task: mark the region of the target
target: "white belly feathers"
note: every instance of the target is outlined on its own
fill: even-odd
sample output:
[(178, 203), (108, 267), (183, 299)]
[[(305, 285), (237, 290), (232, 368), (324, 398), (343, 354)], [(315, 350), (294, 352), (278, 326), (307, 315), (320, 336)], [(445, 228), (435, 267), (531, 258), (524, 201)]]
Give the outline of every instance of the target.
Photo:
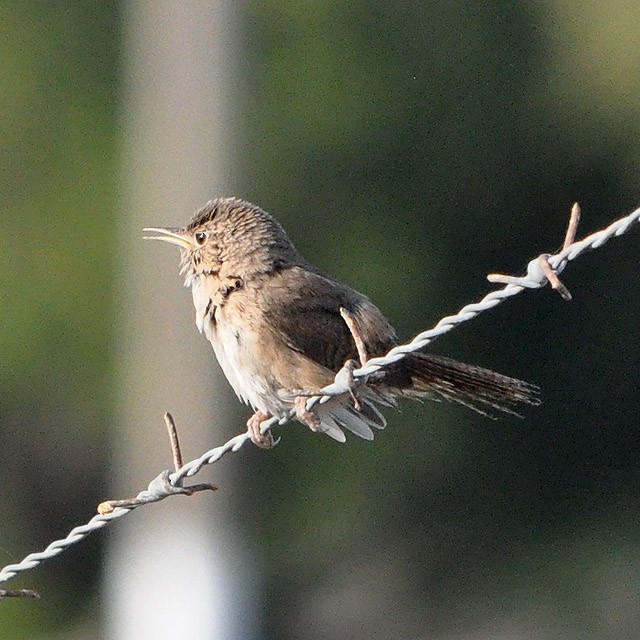
[(254, 356), (256, 349), (250, 342), (255, 337), (249, 332), (241, 333), (235, 325), (229, 322), (225, 316), (225, 308), (216, 304), (214, 292), (208, 290), (205, 279), (196, 279), (192, 285), (193, 300), (196, 311), (196, 324), (199, 330), (204, 333), (212, 345), (218, 361), (227, 379), (239, 398), (254, 409), (275, 415), (285, 415), (287, 408), (284, 403), (278, 400), (278, 390), (270, 387)]

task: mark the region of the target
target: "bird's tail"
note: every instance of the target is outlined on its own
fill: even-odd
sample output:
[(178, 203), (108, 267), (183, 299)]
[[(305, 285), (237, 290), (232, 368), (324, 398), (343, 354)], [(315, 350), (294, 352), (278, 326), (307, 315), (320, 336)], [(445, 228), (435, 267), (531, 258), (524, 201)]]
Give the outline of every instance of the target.
[(521, 403), (533, 405), (539, 404), (539, 388), (532, 384), (479, 367), (432, 354), (411, 353), (398, 362), (386, 366), (370, 376), (368, 383), (357, 390), (358, 408), (347, 395), (332, 397), (327, 403), (315, 405), (314, 410), (321, 424), (318, 430), (341, 442), (345, 441), (344, 429), (348, 430), (362, 438), (372, 441), (375, 429), (383, 429), (387, 422), (375, 405), (395, 406), (395, 397), (426, 398), (437, 400), (444, 399), (462, 404), (484, 415), (492, 416), (492, 409), (519, 416), (513, 407)]
[[(476, 366), (463, 363), (437, 355), (417, 352), (408, 355), (397, 363), (401, 370), (405, 382), (397, 387), (397, 391), (400, 395), (410, 397), (429, 397), (433, 399), (442, 398), (462, 404), (484, 414), (490, 414), (492, 409), (516, 415), (520, 415), (512, 408), (519, 403), (534, 405), (540, 404), (539, 388), (535, 385)], [(393, 371), (389, 371), (390, 379), (394, 378)]]

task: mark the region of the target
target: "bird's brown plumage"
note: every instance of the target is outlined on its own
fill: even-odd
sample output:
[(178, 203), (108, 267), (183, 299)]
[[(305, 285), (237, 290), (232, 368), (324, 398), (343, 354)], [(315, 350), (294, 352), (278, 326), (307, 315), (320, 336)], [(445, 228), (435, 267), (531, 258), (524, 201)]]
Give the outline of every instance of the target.
[[(211, 342), (225, 374), (239, 396), (253, 407), (258, 418), (270, 415), (284, 416), (294, 405), (295, 398), (317, 391), (331, 382), (347, 360), (359, 358), (353, 332), (341, 314), (346, 311), (361, 338), (367, 357), (382, 356), (398, 343), (395, 331), (377, 307), (366, 297), (307, 262), (293, 247), (282, 227), (268, 214), (255, 205), (233, 198), (219, 198), (204, 205), (185, 229), (153, 229), (165, 235), (158, 237), (182, 246), (182, 269), (188, 286), (192, 286), (198, 326)], [(377, 402), (388, 403), (396, 394), (412, 397), (440, 397), (460, 402), (483, 412), (483, 406), (511, 412), (515, 403), (537, 403), (536, 386), (475, 366), (427, 353), (414, 353), (370, 376), (366, 386), (359, 388), (358, 409), (350, 396), (341, 396), (316, 407), (317, 417), (298, 412), (299, 419), (337, 439), (343, 439), (342, 427), (367, 438), (372, 437), (371, 427), (384, 427), (384, 420), (373, 404)]]

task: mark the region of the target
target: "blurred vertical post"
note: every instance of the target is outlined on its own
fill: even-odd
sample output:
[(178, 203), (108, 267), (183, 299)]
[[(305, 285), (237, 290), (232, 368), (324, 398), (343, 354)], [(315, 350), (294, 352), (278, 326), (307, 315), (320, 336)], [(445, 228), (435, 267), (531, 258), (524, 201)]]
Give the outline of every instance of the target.
[[(176, 248), (142, 241), (142, 227), (183, 225), (194, 210), (213, 195), (234, 190), (234, 109), (239, 39), (235, 0), (174, 2), (170, 0), (140, 1), (124, 3), (124, 89), (122, 111), (123, 159), (121, 245), (121, 261), (116, 279), (119, 322), (117, 346), (118, 430), (113, 471), (117, 479), (112, 488), (117, 496), (134, 494), (161, 470), (171, 466), (170, 448), (161, 415), (170, 409), (177, 423), (186, 460), (219, 443), (236, 428), (220, 429), (227, 421), (227, 385), (213, 366), (213, 351), (194, 326), (191, 298), (178, 275), (179, 254)], [(255, 598), (249, 587), (250, 559), (236, 532), (231, 532), (232, 491), (239, 481), (217, 467), (203, 474), (221, 487), (219, 493), (172, 499), (137, 511), (115, 525), (106, 567), (105, 637), (122, 640), (143, 638), (251, 638), (255, 632)]]

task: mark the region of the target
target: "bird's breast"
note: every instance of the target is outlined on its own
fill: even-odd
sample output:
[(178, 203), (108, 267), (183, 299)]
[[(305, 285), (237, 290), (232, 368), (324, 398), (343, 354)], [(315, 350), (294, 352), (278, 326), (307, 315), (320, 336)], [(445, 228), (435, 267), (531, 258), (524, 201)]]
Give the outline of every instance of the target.
[(260, 347), (260, 335), (253, 325), (249, 314), (243, 313), (232, 297), (223, 300), (218, 290), (212, 284), (205, 281), (193, 286), (192, 290), (198, 329), (203, 332), (213, 347), (216, 357), (225, 376), (240, 399), (254, 408), (277, 416), (284, 412), (285, 407), (278, 395), (278, 385), (270, 373), (269, 363), (265, 362)]

